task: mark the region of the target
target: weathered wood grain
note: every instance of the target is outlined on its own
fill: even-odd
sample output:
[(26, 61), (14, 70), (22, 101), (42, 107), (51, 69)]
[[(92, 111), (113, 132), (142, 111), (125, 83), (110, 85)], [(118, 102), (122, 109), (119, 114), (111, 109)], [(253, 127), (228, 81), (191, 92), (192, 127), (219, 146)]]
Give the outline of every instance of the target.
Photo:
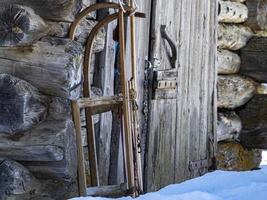
[(159, 60), (159, 64), (157, 70), (166, 70), (171, 68), (169, 57), (171, 54), (168, 44), (162, 37), (160, 31), (161, 25), (167, 25), (167, 33), (177, 48), (178, 56), (175, 64), (178, 70), (177, 99), (169, 99), (153, 100), (150, 106), (151, 112), (149, 125), (150, 127), (147, 140), (148, 144), (147, 150), (145, 176), (145, 183), (146, 191), (153, 191), (172, 183), (176, 183), (197, 176), (206, 172), (208, 167), (198, 168), (189, 171), (189, 165), (191, 161), (206, 160), (209, 164), (209, 159), (214, 156), (214, 149), (208, 141), (212, 141), (215, 134), (215, 125), (213, 124), (217, 114), (214, 107), (216, 72), (215, 64), (216, 56), (217, 6), (217, 1), (196, 1), (186, 0), (178, 1), (172, 0), (167, 3), (163, 1), (158, 0), (153, 2), (151, 34), (151, 51), (150, 58)]
[(226, 1), (219, 1), (219, 6), (220, 10), (218, 18), (219, 22), (228, 23), (241, 23), (246, 21), (248, 17), (248, 9), (244, 4), (236, 2)]
[[(11, 5), (4, 7), (0, 8), (0, 14), (1, 18), (0, 23), (0, 46), (5, 46), (28, 45), (33, 44), (41, 38), (45, 36), (67, 37), (71, 23), (65, 22), (58, 22), (48, 21), (43, 19), (38, 15), (29, 7), (17, 5)], [(75, 36), (75, 40), (83, 44), (84, 45), (90, 32), (94, 26), (98, 22), (87, 19), (84, 19), (78, 27)], [(98, 34), (95, 42), (93, 47), (95, 52), (103, 50), (105, 41), (105, 31), (101, 30)]]
[(28, 7), (24, 7), (19, 5), (7, 5), (9, 6), (1, 7), (0, 10), (0, 46), (13, 46), (20, 43), (27, 43), (38, 40), (49, 32), (49, 28), (46, 22), (42, 18), (35, 14), (34, 10)]
[(223, 24), (219, 24), (218, 31), (218, 42), (217, 44), (219, 48), (231, 50), (237, 50), (245, 46), (247, 42), (253, 35), (253, 33), (250, 28), (246, 27), (242, 25), (233, 25)]
[(238, 112), (243, 124), (243, 129), (240, 136), (240, 140), (242, 144), (243, 145), (248, 148), (250, 148), (267, 149), (267, 99), (267, 95), (256, 95), (243, 109)]
[(245, 24), (246, 25), (250, 27), (253, 31), (266, 30), (267, 30), (267, 0), (247, 0), (246, 3), (247, 6), (249, 11), (248, 14), (248, 19)]
[[(75, 138), (74, 127), (72, 119), (69, 100), (58, 98), (53, 98), (51, 103), (49, 107), (49, 114), (47, 118), (42, 123), (28, 131), (19, 137), (12, 137), (8, 139), (1, 139), (1, 143), (5, 143), (6, 146), (10, 144), (9, 149), (12, 153), (12, 147), (14, 147), (14, 150), (19, 150), (15, 148), (19, 145), (25, 146), (24, 150), (19, 152), (21, 158), (17, 157), (15, 158), (19, 160), (23, 160), (22, 164), (28, 168), (37, 178), (46, 179), (50, 178), (65, 181), (71, 182), (76, 180), (77, 173), (77, 168), (76, 147)], [(53, 161), (51, 161), (51, 155), (49, 160), (44, 158), (41, 163), (41, 154), (38, 160), (38, 153), (30, 152), (33, 154), (31, 160), (29, 152), (26, 151), (35, 145), (35, 147), (42, 146), (49, 149), (52, 146), (59, 150), (59, 154), (52, 154)], [(3, 151), (1, 151), (1, 155), (6, 156), (5, 155), (15, 156), (15, 154), (13, 155), (3, 149)], [(73, 187), (76, 185), (74, 183)]]
[(113, 185), (97, 187), (93, 187), (87, 188), (87, 195), (89, 196), (93, 196), (110, 197), (122, 196), (125, 195), (127, 192), (127, 188), (126, 184), (123, 184), (119, 185)]
[(10, 47), (0, 47), (0, 73), (8, 73), (25, 80), (37, 88), (42, 92), (46, 94), (71, 99), (75, 99), (79, 97), (80, 93), (80, 86), (82, 79), (82, 65), (83, 49), (81, 45), (77, 42), (66, 39), (53, 38), (49, 37), (50, 38), (45, 38), (35, 44), (30, 46)]
[(267, 55), (267, 37), (253, 37), (248, 43), (245, 47), (240, 50), (241, 58), (241, 64), (240, 73), (244, 75), (248, 76), (260, 82), (267, 82)]
[(0, 3), (1, 7), (6, 6), (12, 4), (17, 4), (26, 6), (30, 7), (35, 10), (36, 13), (42, 17), (46, 19), (60, 21), (69, 21), (69, 22), (74, 20), (77, 13), (81, 10), (82, 6), (82, 0), (2, 0)]
[[(38, 15), (29, 7), (17, 5), (9, 5), (0, 8), (0, 17), (1, 15), (0, 24), (0, 46), (8, 46), (29, 45), (34, 43), (44, 36), (53, 36), (67, 38), (71, 23), (65, 22), (58, 22), (48, 21), (43, 19)], [(84, 45), (90, 32), (97, 22), (88, 19), (84, 19), (78, 27), (75, 36), (75, 40), (83, 44)], [(96, 53), (104, 49), (105, 39), (105, 32), (103, 28), (98, 34), (95, 41), (93, 48)]]
[[(151, 106), (151, 115), (150, 132), (149, 137), (150, 145), (148, 148), (148, 154), (146, 155), (148, 160), (146, 164), (146, 187), (148, 191), (153, 191), (158, 189), (164, 185), (166, 185), (169, 183), (174, 182), (174, 169), (175, 165), (174, 161), (175, 153), (174, 148), (176, 144), (175, 142), (176, 114), (177, 113), (172, 111), (176, 109), (176, 102), (175, 98), (170, 100), (153, 100)], [(152, 144), (156, 146), (152, 150)], [(150, 177), (150, 180), (147, 178)]]
[[(81, 126), (82, 126), (81, 130), (82, 136), (82, 140), (83, 146), (88, 146), (87, 134), (86, 125), (85, 111), (83, 108), (81, 111)], [(100, 102), (96, 100), (100, 100), (101, 103), (100, 104), (104, 102), (101, 99), (101, 98), (103, 95), (103, 94), (100, 88), (92, 87), (91, 90), (91, 97), (95, 99), (97, 104), (97, 102)], [(84, 108), (90, 104), (94, 104), (93, 101), (88, 101), (83, 99), (79, 99), (79, 103), (81, 108), (83, 107)], [(93, 121), (95, 125), (100, 122), (100, 114), (96, 112), (94, 116), (93, 114)], [(96, 111), (101, 111), (102, 108), (97, 108), (92, 110)], [(110, 100), (112, 98), (107, 97), (107, 98), (104, 97), (104, 99), (108, 99)], [(109, 106), (105, 107), (108, 108), (108, 107)], [(114, 100), (113, 102), (115, 103)], [(111, 101), (107, 101), (109, 102)], [(88, 156), (87, 157), (88, 159)]]
[(227, 50), (218, 50), (217, 55), (217, 62), (218, 74), (234, 74), (238, 72), (240, 68), (241, 60), (238, 54), (235, 53)]
[[(120, 137), (120, 133), (118, 132), (112, 133), (112, 129), (113, 119), (111, 112), (108, 112), (100, 114), (99, 123), (96, 129), (98, 133), (96, 137), (97, 153), (98, 158), (99, 174), (100, 185), (108, 185), (109, 183), (115, 185), (119, 183), (113, 182), (108, 180), (110, 176), (115, 179), (117, 178), (117, 161), (118, 155), (116, 152), (117, 149), (112, 149), (111, 144), (112, 138), (116, 137), (116, 142), (118, 142)], [(94, 80), (93, 81), (94, 85), (101, 89), (103, 92), (103, 96), (114, 96), (114, 78), (115, 74), (114, 71), (116, 55), (116, 44), (113, 38), (113, 33), (116, 26), (116, 22), (111, 22), (106, 28), (105, 48), (100, 54), (96, 56), (96, 62), (97, 64), (95, 68)], [(108, 10), (103, 10), (98, 12), (98, 20), (102, 19), (114, 11)], [(100, 0), (97, 2), (112, 2), (109, 0)], [(113, 170), (110, 173), (110, 169), (115, 169)], [(113, 168), (114, 164), (116, 166)]]
[[(146, 14), (146, 18), (144, 19), (140, 19), (136, 18), (136, 25), (135, 29), (136, 33), (136, 46), (137, 62), (136, 64), (137, 68), (136, 73), (137, 71), (137, 86), (138, 92), (137, 101), (139, 108), (138, 113), (139, 121), (138, 123), (141, 131), (144, 126), (144, 80), (145, 70), (148, 64), (147, 60), (149, 53), (149, 46), (144, 44), (149, 44), (150, 40), (150, 27), (149, 29), (151, 22), (151, 4), (154, 2), (151, 0), (145, 0), (147, 1), (140, 0), (135, 1), (137, 2), (139, 6), (138, 10)], [(145, 129), (141, 134), (141, 145), (142, 163), (144, 169), (145, 160), (146, 144), (146, 139), (147, 133)]]
[(47, 117), (49, 102), (49, 98), (43, 95), (34, 87), (25, 81), (10, 75), (6, 74), (0, 74), (0, 134), (6, 133), (11, 136), (28, 130), (32, 128), (41, 122)]
[[(30, 196), (33, 196), (40, 191), (41, 184), (36, 179), (30, 172), (28, 172), (30, 171), (20, 164), (14, 161), (7, 159), (3, 159), (0, 163), (0, 198), (3, 199), (16, 199), (15, 197), (19, 195), (27, 194), (29, 199)], [(19, 199), (19, 197), (16, 198)]]
[[(85, 45), (87, 41), (87, 39), (90, 33), (93, 28), (97, 23), (97, 22), (98, 21), (94, 20), (85, 19), (81, 21), (76, 30), (74, 39), (79, 42), (83, 45)], [(68, 37), (70, 27), (71, 23), (63, 22), (49, 22), (51, 21), (47, 22), (49, 24), (50, 30), (49, 35), (57, 37), (61, 37), (64, 38)], [(105, 29), (101, 29), (95, 38), (95, 41), (93, 47), (93, 53), (100, 52), (104, 50), (105, 44)]]
[(46, 146), (38, 145), (32, 146), (28, 146), (9, 143), (6, 144), (2, 142), (0, 142), (0, 155), (1, 157), (5, 157), (13, 160), (22, 161), (59, 161), (63, 160), (64, 156), (64, 153), (62, 148), (55, 146), (48, 145)]
[(256, 83), (252, 80), (248, 78), (237, 75), (222, 75), (218, 76), (218, 100), (217, 104), (218, 108), (234, 109), (239, 107), (243, 105), (249, 101), (256, 93)]

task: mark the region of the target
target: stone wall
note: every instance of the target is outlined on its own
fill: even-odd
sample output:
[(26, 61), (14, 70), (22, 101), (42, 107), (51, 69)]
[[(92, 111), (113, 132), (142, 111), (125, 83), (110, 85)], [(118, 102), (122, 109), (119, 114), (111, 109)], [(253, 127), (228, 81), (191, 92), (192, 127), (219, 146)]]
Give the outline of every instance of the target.
[(257, 75), (266, 76), (267, 71), (261, 71), (260, 64), (265, 60), (262, 54), (266, 53), (265, 46), (267, 40), (264, 38), (262, 33), (267, 30), (267, 1), (253, 0), (239, 0), (223, 1), (219, 1), (220, 6), (219, 19), (218, 42), (218, 58), (217, 62), (218, 70), (218, 128), (217, 134), (218, 142), (218, 168), (225, 170), (250, 170), (259, 167), (261, 160), (261, 150), (257, 149), (267, 148), (267, 134), (266, 130), (267, 124), (266, 122), (267, 110), (262, 104), (266, 97), (266, 85), (267, 79), (259, 79)]
[[(0, 4), (0, 196), (0, 200), (19, 199), (66, 199), (77, 195), (77, 169), (76, 146), (74, 127), (72, 119), (70, 102), (80, 96), (81, 91), (84, 44), (89, 33), (96, 21), (91, 19), (96, 15), (89, 16), (79, 27), (74, 41), (67, 38), (69, 28), (76, 15), (85, 7), (95, 2), (90, 0), (34, 0), (3, 0)], [(105, 43), (105, 32), (103, 31), (98, 34), (94, 48), (94, 53), (103, 51)]]

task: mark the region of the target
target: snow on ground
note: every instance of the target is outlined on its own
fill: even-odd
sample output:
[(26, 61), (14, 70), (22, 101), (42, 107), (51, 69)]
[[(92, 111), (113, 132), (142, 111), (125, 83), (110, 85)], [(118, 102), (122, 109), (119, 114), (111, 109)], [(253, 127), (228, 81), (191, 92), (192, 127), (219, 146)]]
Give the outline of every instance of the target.
[[(217, 171), (210, 173), (198, 178), (184, 182), (180, 184), (171, 185), (164, 188), (157, 192), (145, 194), (135, 200), (267, 200), (267, 166), (262, 166), (262, 169), (253, 171), (243, 172), (233, 172)], [(74, 200), (108, 200), (105, 198), (96, 198), (89, 197), (85, 198), (77, 198)], [(133, 198), (127, 197), (122, 198), (117, 199), (119, 200), (130, 200)], [(267, 162), (267, 152), (265, 152), (266, 158), (265, 156)]]
[[(263, 151), (262, 156), (262, 161), (261, 165), (267, 165), (267, 151)], [(266, 199), (267, 199), (267, 198), (266, 197)]]

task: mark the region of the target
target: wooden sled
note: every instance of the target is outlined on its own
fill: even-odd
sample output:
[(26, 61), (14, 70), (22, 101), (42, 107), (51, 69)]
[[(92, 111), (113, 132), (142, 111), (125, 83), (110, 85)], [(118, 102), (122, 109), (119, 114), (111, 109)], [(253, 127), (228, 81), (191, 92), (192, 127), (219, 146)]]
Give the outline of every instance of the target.
[[(102, 20), (93, 28), (88, 37), (85, 49), (83, 75), (84, 75), (83, 92), (83, 98), (73, 101), (72, 102), (72, 109), (76, 132), (77, 149), (78, 159), (78, 171), (79, 193), (80, 196), (114, 196), (131, 195), (134, 197), (139, 195), (143, 189), (140, 152), (137, 152), (137, 128), (136, 111), (132, 109), (133, 96), (129, 94), (132, 93), (136, 90), (133, 82), (130, 87), (126, 77), (125, 54), (125, 26), (124, 22), (125, 18), (130, 16), (132, 23), (135, 16), (144, 17), (144, 14), (135, 12), (132, 8), (127, 6), (123, 7), (119, 4), (115, 3), (98, 3), (88, 7), (79, 14), (74, 22), (72, 23), (69, 34), (69, 38), (74, 40), (75, 32), (78, 25), (88, 14), (96, 10), (112, 8), (116, 10), (116, 12), (106, 17)], [(122, 135), (124, 159), (124, 166), (126, 174), (126, 178), (125, 183), (113, 186), (99, 186), (99, 176), (96, 152), (95, 132), (94, 131), (93, 115), (110, 111), (120, 110), (121, 112), (123, 130)], [(114, 20), (118, 20), (119, 43), (120, 77), (122, 93), (115, 96), (91, 97), (91, 93), (90, 80), (89, 76), (92, 50), (95, 38), (100, 29), (104, 27)], [(85, 108), (86, 126), (87, 134), (91, 183), (89, 189), (87, 186), (85, 172), (85, 162), (82, 142), (80, 110), (81, 108)], [(132, 58), (134, 61), (132, 64), (132, 78), (135, 82), (135, 67), (134, 26), (131, 22), (131, 41)]]

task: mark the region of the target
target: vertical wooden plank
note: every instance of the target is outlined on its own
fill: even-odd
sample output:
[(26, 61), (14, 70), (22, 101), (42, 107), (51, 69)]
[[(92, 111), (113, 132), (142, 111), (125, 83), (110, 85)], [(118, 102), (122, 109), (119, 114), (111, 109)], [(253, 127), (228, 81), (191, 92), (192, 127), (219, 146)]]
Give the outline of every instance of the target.
[[(184, 149), (186, 149), (186, 143), (184, 143), (184, 135), (181, 129), (182, 125), (182, 121), (183, 105), (182, 106), (184, 96), (183, 95), (183, 90), (179, 88), (182, 88), (183, 80), (182, 82), (183, 72), (183, 68), (181, 60), (182, 58), (180, 53), (179, 53), (178, 60), (178, 79), (177, 98), (176, 125), (176, 137), (175, 164), (175, 182), (179, 181), (184, 180), (184, 163), (183, 163), (185, 155), (184, 153)], [(182, 48), (182, 39), (181, 37), (183, 29), (182, 28), (182, 14), (181, 10), (183, 9), (183, 2), (179, 1), (177, 4), (176, 10), (178, 11), (177, 22), (178, 22), (177, 26), (178, 28), (179, 26), (177, 35), (178, 34), (177, 38), (178, 44), (177, 43), (178, 52), (180, 52), (181, 52)]]
[[(151, 12), (151, 8), (152, 0), (145, 0), (147, 1), (140, 0), (136, 0), (138, 7), (138, 12), (142, 12), (146, 14), (146, 18), (136, 18), (135, 27), (136, 25), (136, 47), (137, 67), (136, 71), (137, 77), (137, 82), (136, 80), (137, 90), (137, 103), (139, 108), (138, 111), (138, 123), (139, 129), (141, 133), (141, 144), (142, 164), (142, 168), (144, 168), (144, 164), (146, 148), (146, 141), (147, 133), (142, 131), (144, 124), (144, 117), (143, 113), (144, 105), (144, 79), (145, 69), (148, 64), (147, 62), (149, 53), (150, 35)], [(127, 36), (127, 40), (126, 44), (127, 46), (126, 51), (127, 63), (131, 62), (130, 50), (129, 32), (128, 30)], [(127, 65), (127, 73), (129, 78), (131, 73), (130, 66)]]
[[(212, 105), (212, 101), (209, 101), (210, 97), (209, 96), (210, 92), (209, 91), (209, 81), (213, 81), (209, 79), (210, 75), (210, 73), (215, 72), (209, 70), (209, 55), (211, 38), (210, 37), (211, 33), (208, 32), (211, 25), (208, 23), (210, 23), (209, 19), (210, 13), (210, 2), (209, 0), (205, 0), (204, 3), (202, 0), (201, 6), (200, 8), (202, 12), (201, 11), (200, 19), (203, 25), (201, 30), (200, 31), (202, 34), (202, 42), (200, 48), (202, 45), (201, 52), (201, 59), (200, 63), (201, 69), (200, 73), (201, 75), (200, 81), (201, 89), (199, 98), (201, 99), (200, 110), (204, 110), (206, 112), (200, 112), (201, 117), (200, 120), (200, 132), (199, 151), (198, 160), (201, 160), (208, 159), (207, 148), (208, 135), (208, 131), (207, 127), (209, 123), (213, 123), (208, 121), (209, 109)], [(197, 175), (201, 175), (207, 168), (208, 167), (201, 169), (197, 169)], [(216, 51), (215, 48), (214, 51)], [(209, 102), (210, 104), (207, 103)]]
[[(176, 104), (176, 99), (172, 100), (153, 100), (151, 106), (151, 113), (150, 128), (148, 142), (149, 142), (148, 147), (147, 163), (146, 176), (146, 191), (156, 190), (174, 181), (175, 153), (175, 142), (176, 114), (175, 110)], [(161, 61), (161, 64), (158, 70), (168, 69), (170, 66), (168, 59), (166, 57), (166, 51), (168, 51), (165, 41), (162, 40), (160, 30), (161, 25), (166, 25), (168, 33), (175, 41), (177, 37), (174, 33), (176, 28), (174, 23), (177, 21), (172, 21), (168, 15), (174, 15), (173, 5), (175, 7), (174, 1), (171, 1), (166, 4), (162, 1), (154, 1), (152, 17), (153, 18), (151, 35), (152, 39), (151, 46), (152, 49), (150, 57), (152, 60), (157, 59)], [(157, 7), (164, 8), (161, 10), (168, 10), (169, 14), (165, 15), (157, 10)]]
[(178, 79), (179, 80), (178, 87), (178, 91), (181, 90), (181, 100), (178, 104), (178, 107), (181, 107), (180, 113), (177, 113), (177, 118), (180, 122), (179, 128), (177, 125), (177, 132), (181, 133), (180, 142), (181, 146), (180, 147), (180, 152), (179, 157), (176, 158), (178, 163), (180, 161), (180, 172), (177, 172), (179, 179), (176, 176), (176, 181), (186, 180), (188, 177), (188, 169), (189, 157), (190, 151), (189, 153), (190, 141), (190, 129), (188, 129), (189, 124), (190, 120), (189, 119), (189, 115), (190, 111), (188, 105), (189, 100), (188, 98), (189, 74), (189, 70), (188, 55), (189, 55), (190, 25), (191, 14), (190, 9), (188, 1), (183, 0), (181, 10), (180, 9), (181, 15), (181, 23), (179, 29), (180, 30), (179, 41), (180, 46), (179, 51), (179, 58), (180, 68), (178, 72), (180, 75)]
[[(143, 115), (143, 111), (144, 107), (143, 108), (144, 86), (144, 78), (145, 68), (147, 64), (147, 60), (149, 51), (150, 29), (151, 4), (152, 0), (147, 0), (145, 1), (141, 0), (137, 0), (138, 7), (138, 11), (146, 14), (146, 18), (144, 19), (136, 19), (136, 36), (137, 66), (137, 92), (138, 90), (137, 102), (139, 106), (138, 114), (139, 118), (139, 122), (140, 132), (142, 128), (144, 121)], [(144, 159), (146, 148), (146, 133), (142, 131), (141, 138), (141, 143), (142, 163), (144, 169)]]
[[(207, 171), (208, 166), (189, 171), (189, 161), (196, 161), (204, 159), (209, 159), (209, 136), (214, 136), (214, 132), (215, 106), (214, 102), (215, 96), (215, 77), (216, 29), (217, 1), (206, 0), (202, 1), (187, 0), (163, 2), (158, 0), (153, 2), (153, 7), (151, 35), (152, 42), (151, 47), (151, 58), (158, 58), (161, 62), (160, 69), (168, 69), (170, 66), (167, 55), (168, 49), (158, 33), (156, 28), (163, 24), (167, 25), (168, 32), (177, 44), (178, 52), (178, 83), (176, 105), (176, 110), (169, 108), (167, 102), (171, 100), (162, 100), (164, 103), (152, 100), (150, 127), (148, 142), (148, 162), (154, 163), (147, 166), (146, 175), (150, 180), (146, 183), (147, 191), (156, 190), (167, 184), (178, 182), (197, 176)], [(175, 127), (167, 126), (170, 122), (169, 116), (175, 119)], [(173, 168), (162, 167), (162, 159), (166, 165), (174, 164)], [(175, 142), (171, 142), (167, 139), (162, 137), (163, 133), (166, 136), (173, 138)], [(162, 146), (168, 146), (166, 151), (162, 150)], [(165, 121), (161, 119), (164, 116)], [(161, 125), (164, 129), (160, 129)]]
[[(197, 1), (191, 4), (191, 29), (189, 34), (191, 39), (189, 45), (190, 53), (188, 58), (189, 62), (189, 85), (188, 89), (189, 95), (189, 107), (190, 111), (189, 120), (190, 120), (188, 129), (190, 130), (189, 134), (190, 138), (188, 139), (189, 143), (189, 155), (188, 162), (193, 161), (199, 160), (199, 154), (200, 148), (199, 144), (200, 138), (200, 114), (199, 110), (200, 106), (200, 88), (201, 84), (200, 80), (201, 74), (201, 58), (199, 54), (201, 55), (202, 48), (201, 47), (201, 40), (198, 34), (201, 34), (201, 25), (203, 24), (200, 13), (202, 12), (201, 7), (201, 2)], [(189, 177), (196, 177), (198, 172), (194, 170), (189, 172)]]
[[(213, 80), (213, 84), (212, 82), (210, 82), (209, 93), (210, 98), (211, 98), (209, 103), (213, 105), (212, 106), (209, 110), (208, 119), (214, 123), (208, 123), (208, 143), (207, 145), (208, 153), (210, 161), (210, 166), (215, 163), (212, 163), (216, 156), (217, 148), (217, 65), (216, 61), (217, 55), (217, 51), (213, 52), (211, 51), (217, 48), (217, 28), (213, 27), (217, 27), (218, 19), (218, 14), (217, 16), (218, 10), (218, 2), (217, 0), (215, 1), (211, 1), (210, 12), (210, 22), (211, 26), (209, 31), (207, 32), (211, 33), (210, 39), (211, 39), (210, 48), (211, 49), (209, 58), (210, 76), (210, 80)], [(215, 57), (211, 56), (215, 54)]]
[(85, 168), (85, 162), (83, 148), (81, 131), (81, 127), (80, 110), (79, 106), (77, 101), (72, 101), (71, 105), (72, 107), (72, 111), (73, 119), (75, 127), (76, 137), (77, 152), (78, 168), (78, 181), (79, 195), (82, 196), (86, 196), (86, 189), (87, 183), (86, 185)]
[[(107, 112), (100, 115), (100, 120), (97, 134), (97, 149), (99, 172), (99, 177), (100, 185), (107, 185), (109, 182), (109, 176), (111, 180), (118, 173), (114, 173), (114, 171), (117, 171), (118, 153), (114, 153), (115, 149), (117, 149), (119, 145), (112, 146), (113, 149), (111, 149), (111, 145), (112, 141), (118, 139), (121, 134), (117, 133), (112, 134), (112, 125), (113, 121), (111, 112)], [(105, 50), (95, 56), (97, 61), (95, 69), (94, 81), (94, 85), (95, 85), (102, 89), (104, 96), (114, 96), (114, 71), (116, 52), (116, 47), (115, 43), (113, 39), (113, 31), (116, 26), (116, 22), (111, 22), (106, 28), (106, 35)], [(97, 17), (100, 19), (112, 13), (108, 10), (104, 10), (99, 12)], [(97, 0), (98, 3), (103, 2), (112, 2), (109, 0)], [(113, 136), (117, 137), (116, 138), (112, 140)], [(111, 169), (112, 173), (109, 173)], [(112, 155), (112, 160), (110, 159)], [(109, 167), (112, 166), (112, 168)]]
[(155, 146), (151, 145), (149, 147), (147, 156), (148, 160), (146, 168), (146, 190), (156, 190), (164, 185), (166, 185), (173, 181), (174, 171), (174, 151), (175, 139), (176, 113), (171, 111), (176, 108), (176, 99), (171, 99), (169, 100), (153, 100), (151, 106), (152, 111), (151, 120), (151, 125), (149, 141), (152, 141)]

